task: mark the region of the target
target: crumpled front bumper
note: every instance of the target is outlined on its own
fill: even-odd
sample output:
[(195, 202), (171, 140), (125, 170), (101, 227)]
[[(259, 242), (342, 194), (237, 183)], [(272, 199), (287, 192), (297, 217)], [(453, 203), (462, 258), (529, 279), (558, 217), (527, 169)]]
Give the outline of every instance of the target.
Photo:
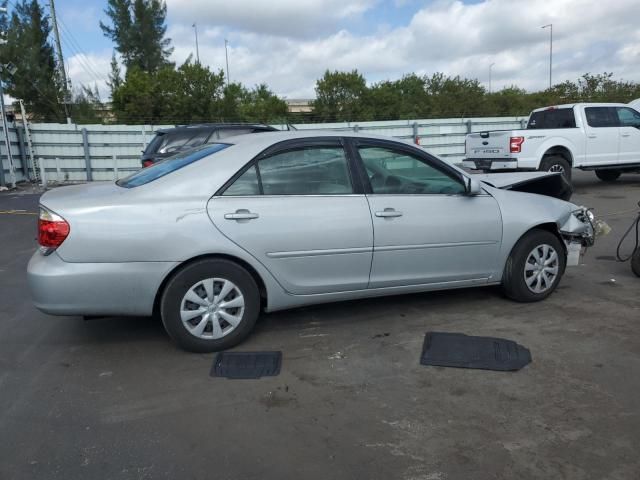
[(559, 230), (565, 241), (574, 242), (578, 242), (585, 247), (589, 247), (593, 245), (595, 241), (595, 228), (594, 224), (595, 218), (592, 212), (587, 207), (579, 207), (573, 210), (565, 222), (561, 226)]

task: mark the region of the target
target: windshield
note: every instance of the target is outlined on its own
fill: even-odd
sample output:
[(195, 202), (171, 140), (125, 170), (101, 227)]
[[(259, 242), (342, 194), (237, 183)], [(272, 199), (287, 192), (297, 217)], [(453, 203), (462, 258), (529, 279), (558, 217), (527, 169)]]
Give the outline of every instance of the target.
[(144, 185), (208, 156), (216, 153), (227, 148), (230, 144), (221, 144), (207, 145), (170, 157), (151, 166), (138, 171), (129, 176), (117, 181), (117, 185), (124, 188), (131, 188)]

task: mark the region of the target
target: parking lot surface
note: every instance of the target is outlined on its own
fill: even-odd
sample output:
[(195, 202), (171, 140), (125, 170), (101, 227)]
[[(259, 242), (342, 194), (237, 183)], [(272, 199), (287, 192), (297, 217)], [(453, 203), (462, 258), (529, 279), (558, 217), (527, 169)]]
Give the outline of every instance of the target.
[[(86, 321), (78, 317), (54, 317), (41, 314), (30, 304), (25, 267), (35, 247), (37, 193), (0, 193), (0, 479), (176, 478), (211, 479), (391, 479), (422, 480), (520, 478), (640, 479), (640, 374), (640, 279), (614, 258), (617, 241), (635, 216), (640, 195), (640, 175), (626, 175), (613, 185), (599, 182), (592, 173), (575, 172), (575, 203), (594, 207), (614, 230), (588, 251), (582, 266), (569, 269), (556, 293), (540, 304), (518, 304), (504, 299), (496, 287), (410, 295), (333, 304), (262, 315), (254, 334), (236, 350), (283, 350), (282, 374), (258, 380), (225, 380), (208, 376), (215, 354), (197, 355), (179, 351), (170, 343), (159, 321), (147, 318), (110, 318)], [(503, 337), (519, 342), (532, 350), (533, 362), (519, 372), (512, 373), (420, 366), (418, 362), (425, 333), (430, 330)]]

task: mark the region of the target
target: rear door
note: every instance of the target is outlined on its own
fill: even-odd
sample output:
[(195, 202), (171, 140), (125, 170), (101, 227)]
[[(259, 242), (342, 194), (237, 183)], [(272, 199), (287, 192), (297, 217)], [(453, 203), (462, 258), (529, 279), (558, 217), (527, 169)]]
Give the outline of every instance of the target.
[(640, 113), (631, 108), (625, 107), (616, 107), (616, 111), (619, 124), (620, 141), (619, 150), (619, 156), (618, 163), (640, 163)]
[(252, 161), (209, 201), (208, 210), (211, 218), (222, 233), (265, 265), (285, 289), (292, 294), (313, 294), (363, 289), (367, 287), (372, 258), (373, 236), (372, 222), (367, 201), (359, 182), (354, 182), (353, 168), (339, 139), (323, 138), (284, 142)]
[(495, 199), (486, 193), (467, 197), (460, 174), (437, 159), (399, 143), (374, 140), (357, 140), (354, 145), (368, 183), (368, 198), (374, 225), (374, 251), (369, 288), (452, 282), (468, 282), (486, 279), (495, 271), (502, 233), (502, 222), (499, 207)]
[(584, 111), (586, 123), (585, 128), (586, 138), (585, 151), (586, 149), (585, 161), (585, 165), (613, 165), (618, 163), (619, 143), (620, 131), (615, 107), (606, 107), (585, 107)]

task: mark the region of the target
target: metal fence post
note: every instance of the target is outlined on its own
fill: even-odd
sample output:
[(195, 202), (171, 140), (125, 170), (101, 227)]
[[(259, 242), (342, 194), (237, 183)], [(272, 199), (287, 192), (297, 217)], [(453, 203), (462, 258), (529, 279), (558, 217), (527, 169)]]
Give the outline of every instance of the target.
[(20, 155), (23, 174), (26, 180), (30, 180), (29, 169), (25, 148), (24, 137), (24, 130), (16, 126), (16, 133), (18, 138), (19, 150)]
[(4, 173), (4, 168), (3, 161), (1, 153), (0, 154), (0, 186), (4, 186), (6, 185)]
[(61, 181), (61, 176), (62, 176), (60, 164), (60, 159), (57, 157), (55, 157), (56, 175), (56, 180), (59, 184)]
[(47, 186), (46, 169), (43, 158), (39, 159), (40, 174), (42, 187), (46, 190)]
[(86, 128), (82, 128), (81, 132), (82, 132), (84, 155), (85, 164), (87, 181), (93, 181), (92, 172), (92, 168), (89, 147), (88, 136), (88, 132)]
[(357, 125), (354, 125), (353, 129), (355, 133), (358, 133), (359, 131), (359, 125), (355, 124)]
[(420, 140), (418, 134), (418, 124), (417, 122), (413, 122), (412, 126), (413, 138), (414, 144), (419, 145), (420, 145)]
[(472, 128), (473, 124), (472, 120), (468, 119), (466, 123), (467, 134), (471, 133), (472, 132)]
[(114, 153), (113, 158), (113, 166), (114, 176), (114, 180), (118, 180), (118, 170), (117, 161), (117, 157)]

